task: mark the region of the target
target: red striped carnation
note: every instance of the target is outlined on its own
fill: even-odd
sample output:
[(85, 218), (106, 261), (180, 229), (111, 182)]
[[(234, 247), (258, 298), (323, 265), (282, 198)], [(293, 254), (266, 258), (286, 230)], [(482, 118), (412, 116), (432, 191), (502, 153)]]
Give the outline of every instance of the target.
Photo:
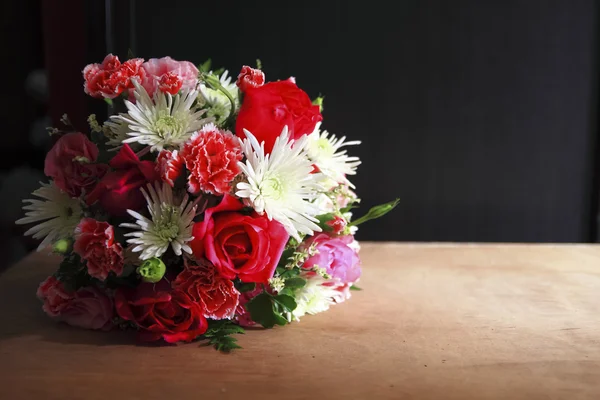
[(156, 164), (156, 168), (160, 176), (162, 181), (166, 182), (172, 187), (174, 187), (174, 183), (177, 178), (181, 175), (183, 167), (183, 160), (177, 150), (172, 151), (166, 150), (162, 150), (159, 154), (157, 158)]
[(208, 124), (201, 130), (195, 133), (183, 147), (180, 154), (190, 174), (188, 178), (188, 189), (191, 193), (196, 194), (202, 191), (216, 195), (220, 195), (230, 192), (230, 184), (240, 171), (237, 164), (242, 158), (241, 146), (231, 132), (218, 129), (214, 124)]

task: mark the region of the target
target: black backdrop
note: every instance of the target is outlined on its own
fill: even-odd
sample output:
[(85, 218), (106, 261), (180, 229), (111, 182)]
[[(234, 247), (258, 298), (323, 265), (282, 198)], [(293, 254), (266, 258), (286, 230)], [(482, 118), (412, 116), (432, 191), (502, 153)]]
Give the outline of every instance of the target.
[[(261, 58), (268, 79), (275, 80), (295, 76), (299, 85), (311, 95), (325, 94), (324, 128), (364, 143), (353, 151), (364, 161), (355, 180), (364, 208), (400, 196), (400, 207), (389, 217), (363, 226), (359, 235), (360, 239), (383, 240), (522, 241), (590, 241), (596, 236), (597, 172), (598, 10), (594, 0), (558, 1), (376, 1), (268, 2), (230, 1), (106, 1), (106, 13), (88, 11), (93, 22), (105, 16), (108, 28), (105, 44), (109, 51), (125, 56), (128, 48), (143, 58), (167, 56), (200, 62), (209, 57), (236, 75), (240, 66)], [(98, 46), (88, 54), (99, 58)]]

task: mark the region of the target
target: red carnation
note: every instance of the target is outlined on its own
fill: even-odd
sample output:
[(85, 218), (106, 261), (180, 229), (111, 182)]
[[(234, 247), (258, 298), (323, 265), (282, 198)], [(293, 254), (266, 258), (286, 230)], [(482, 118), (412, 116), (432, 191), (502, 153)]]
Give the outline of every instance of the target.
[(110, 272), (114, 272), (118, 276), (123, 272), (123, 254), (122, 246), (114, 240), (114, 228), (106, 222), (101, 222), (91, 218), (86, 218), (81, 221), (76, 230), (77, 238), (73, 246), (74, 251), (83, 259), (86, 260), (87, 269), (89, 275), (101, 280), (106, 280)]
[(166, 150), (162, 150), (159, 154), (157, 158), (156, 165), (156, 169), (160, 176), (163, 181), (168, 183), (172, 187), (174, 187), (174, 183), (177, 178), (181, 175), (183, 167), (183, 161), (180, 155), (177, 150), (172, 151)]
[(242, 151), (238, 140), (228, 131), (222, 131), (213, 124), (209, 124), (193, 135), (189, 141), (185, 143), (180, 153), (190, 173), (188, 180), (188, 188), (191, 193), (195, 194), (201, 191), (217, 195), (221, 195), (230, 191), (230, 184), (240, 171), (237, 162), (242, 159)]
[(234, 286), (233, 282), (220, 276), (214, 266), (205, 260), (201, 259), (196, 264), (186, 263), (184, 270), (178, 275), (173, 284), (173, 288), (182, 290), (194, 300), (199, 303), (206, 318), (217, 319), (232, 319), (239, 301), (240, 294)]
[(162, 75), (158, 82), (158, 87), (160, 91), (168, 93), (172, 95), (176, 95), (182, 87), (183, 83), (182, 79), (176, 74), (172, 72), (169, 72), (163, 75)]
[(200, 306), (181, 290), (172, 290), (164, 278), (158, 284), (142, 283), (135, 288), (121, 288), (116, 291), (115, 302), (117, 312), (120, 317), (133, 323), (140, 328), (138, 337), (141, 341), (150, 342), (162, 339), (168, 343), (174, 343), (182, 341), (189, 342), (206, 332), (208, 325)]
[(265, 141), (265, 149), (267, 153), (271, 151), (276, 138), (279, 137), (284, 127), (288, 127), (291, 139), (299, 139), (302, 135), (312, 133), (317, 123), (322, 120), (319, 105), (312, 105), (311, 101), (307, 94), (296, 86), (294, 82), (288, 80), (284, 81), (271, 82), (256, 88), (248, 87), (237, 119), (235, 131), (238, 136), (245, 138), (244, 128), (248, 130), (255, 136), (259, 143)]
[(86, 201), (89, 206), (98, 201), (104, 210), (113, 216), (127, 216), (127, 209), (138, 210), (144, 206), (145, 200), (140, 189), (141, 187), (160, 179), (154, 163), (150, 161), (140, 161), (129, 145), (125, 144), (121, 149), (117, 155), (112, 158), (109, 164), (113, 171), (106, 174), (91, 193), (87, 197)]
[(246, 92), (247, 89), (251, 87), (255, 88), (264, 85), (265, 81), (265, 76), (263, 72), (259, 69), (255, 69), (248, 66), (243, 66), (239, 75), (238, 76), (236, 83), (242, 92)]
[(85, 67), (83, 71), (83, 75), (85, 80), (84, 87), (85, 92), (91, 96), (97, 98), (114, 98), (120, 95), (124, 90), (134, 88), (131, 79), (135, 77), (141, 83), (145, 76), (145, 71), (141, 67), (144, 60), (139, 58), (129, 60), (122, 64), (116, 56), (109, 54), (105, 58), (102, 64), (90, 64)]
[(44, 172), (47, 176), (52, 178), (57, 186), (72, 197), (79, 197), (84, 191), (88, 192), (93, 189), (97, 182), (108, 171), (108, 166), (101, 164), (95, 164), (99, 152), (97, 146), (93, 143), (82, 133), (69, 133), (60, 137), (47, 155), (45, 161)]

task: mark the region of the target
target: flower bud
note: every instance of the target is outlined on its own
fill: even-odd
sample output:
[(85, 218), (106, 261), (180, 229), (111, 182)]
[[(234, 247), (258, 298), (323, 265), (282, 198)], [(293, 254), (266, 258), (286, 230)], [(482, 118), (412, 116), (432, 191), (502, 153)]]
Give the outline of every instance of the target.
[(71, 252), (72, 250), (72, 241), (69, 239), (61, 239), (59, 240), (53, 244), (53, 252), (59, 254), (63, 255)]
[(160, 281), (163, 277), (166, 271), (166, 267), (164, 263), (161, 259), (157, 258), (151, 258), (146, 260), (138, 267), (136, 271), (141, 277), (144, 282), (152, 283), (156, 283)]

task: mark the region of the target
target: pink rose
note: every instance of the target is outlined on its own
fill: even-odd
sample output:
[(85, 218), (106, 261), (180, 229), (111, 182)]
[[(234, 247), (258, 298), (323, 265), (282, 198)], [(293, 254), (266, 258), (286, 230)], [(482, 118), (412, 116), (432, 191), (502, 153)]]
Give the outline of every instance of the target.
[(95, 186), (98, 180), (104, 176), (109, 166), (102, 164), (95, 164), (99, 151), (96, 145), (89, 140), (83, 133), (69, 133), (60, 137), (47, 155), (45, 161), (44, 172), (47, 176), (52, 178), (57, 186), (72, 197), (78, 197), (84, 192), (89, 193)]
[(86, 329), (101, 330), (110, 330), (113, 326), (114, 309), (112, 300), (97, 288), (93, 287), (85, 287), (78, 290), (59, 316), (61, 320), (70, 325)]
[(110, 272), (114, 273), (118, 276), (122, 273), (124, 264), (122, 246), (114, 240), (114, 228), (106, 222), (102, 222), (89, 218), (85, 218), (80, 223), (76, 229), (77, 238), (73, 246), (73, 250), (83, 259), (86, 261), (87, 270), (89, 275), (100, 280), (106, 280)]
[(303, 269), (311, 269), (316, 266), (320, 268), (324, 268), (331, 277), (338, 280), (343, 283), (351, 283), (355, 282), (360, 278), (361, 272), (361, 267), (359, 258), (357, 254), (349, 245), (353, 242), (353, 237), (349, 235), (347, 236), (331, 237), (325, 233), (320, 233), (308, 239), (302, 246), (307, 249), (310, 245), (315, 245), (317, 253), (307, 259), (303, 265)]
[(188, 61), (178, 61), (168, 57), (164, 57), (159, 59), (153, 58), (145, 62), (142, 67), (145, 71), (145, 78), (141, 84), (151, 96), (158, 89), (163, 92), (166, 92), (174, 95), (181, 89), (194, 89), (198, 82), (198, 76), (199, 72), (195, 65)]

